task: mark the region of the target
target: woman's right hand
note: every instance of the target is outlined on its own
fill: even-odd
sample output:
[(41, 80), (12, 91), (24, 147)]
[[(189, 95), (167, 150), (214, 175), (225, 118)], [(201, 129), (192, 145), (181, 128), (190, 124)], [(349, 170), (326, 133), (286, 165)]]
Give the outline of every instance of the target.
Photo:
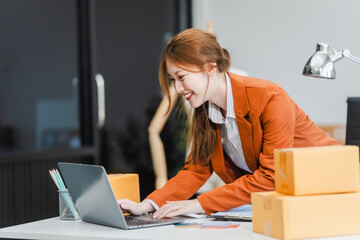
[(146, 201), (145, 201), (138, 203), (135, 202), (128, 199), (121, 199), (117, 201), (123, 211), (134, 215), (140, 215), (151, 212), (155, 211), (155, 209), (150, 202)]

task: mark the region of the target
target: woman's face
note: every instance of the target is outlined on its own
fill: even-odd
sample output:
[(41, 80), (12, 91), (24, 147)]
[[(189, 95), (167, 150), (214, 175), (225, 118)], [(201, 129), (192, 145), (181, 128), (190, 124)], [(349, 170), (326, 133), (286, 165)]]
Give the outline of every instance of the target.
[(206, 95), (207, 91), (208, 79), (207, 73), (196, 67), (186, 67), (187, 71), (174, 64), (170, 61), (167, 60), (166, 63), (169, 78), (173, 83), (177, 92), (186, 98), (192, 108), (196, 108), (202, 105), (206, 101), (208, 100)]

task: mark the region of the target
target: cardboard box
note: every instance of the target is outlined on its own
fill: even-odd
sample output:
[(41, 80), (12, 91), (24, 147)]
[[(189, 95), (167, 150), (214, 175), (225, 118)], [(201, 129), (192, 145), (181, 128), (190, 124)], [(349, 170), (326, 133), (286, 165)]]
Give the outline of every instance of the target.
[(356, 234), (360, 234), (360, 193), (349, 193), (325, 195), (305, 196), (297, 196), (285, 195), (274, 192), (260, 192), (251, 194), (253, 213), (253, 231), (282, 239), (296, 239)]
[(114, 193), (117, 199), (127, 198), (128, 199), (136, 202), (140, 202), (139, 181), (138, 174), (108, 174), (108, 178), (111, 185)]
[(355, 192), (360, 191), (359, 160), (359, 150), (358, 146), (347, 146), (339, 145), (337, 146), (309, 147), (303, 148), (293, 148), (274, 150), (275, 166), (275, 183), (276, 191), (281, 193), (293, 195), (300, 195), (323, 194), (347, 192)]

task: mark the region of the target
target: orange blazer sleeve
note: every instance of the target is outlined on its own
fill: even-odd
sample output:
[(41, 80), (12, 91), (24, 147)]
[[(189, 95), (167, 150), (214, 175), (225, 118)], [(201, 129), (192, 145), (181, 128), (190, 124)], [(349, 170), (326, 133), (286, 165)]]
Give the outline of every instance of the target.
[(152, 200), (160, 207), (166, 203), (166, 201), (171, 201), (186, 200), (193, 196), (212, 174), (213, 170), (211, 166), (203, 166), (196, 164), (190, 164), (188, 159), (185, 164), (182, 170), (179, 171), (176, 176), (172, 178), (160, 189), (156, 190), (145, 198)]
[(261, 106), (262, 114), (260, 120), (263, 127), (263, 148), (259, 158), (259, 164), (258, 169), (251, 174), (244, 175), (233, 182), (225, 185), (221, 187), (200, 195), (198, 199), (203, 208), (207, 214), (219, 211), (225, 211), (242, 205), (251, 203), (251, 192), (268, 191), (274, 190), (274, 163), (273, 150), (277, 148), (285, 148), (292, 147), (294, 142), (294, 135), (296, 116), (292, 101), (285, 91), (273, 86), (268, 86), (261, 97)]

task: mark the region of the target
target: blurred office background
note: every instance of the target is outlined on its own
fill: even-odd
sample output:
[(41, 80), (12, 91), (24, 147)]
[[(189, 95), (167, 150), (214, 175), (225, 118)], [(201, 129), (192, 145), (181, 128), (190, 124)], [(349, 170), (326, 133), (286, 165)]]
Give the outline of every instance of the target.
[[(168, 40), (176, 33), (191, 26), (191, 2), (187, 0), (159, 0), (155, 1), (141, 0), (51, 0), (0, 0), (0, 227), (32, 221), (58, 215), (58, 200), (56, 188), (49, 176), (48, 170), (57, 167), (57, 161), (103, 164), (109, 173), (139, 172), (142, 198), (154, 190), (155, 180), (148, 143), (147, 127), (162, 97), (157, 78), (157, 70), (161, 52)], [(95, 80), (96, 74), (101, 74), (105, 82), (105, 101), (106, 117), (105, 122), (99, 122), (98, 101), (102, 101), (98, 95), (98, 87)], [(174, 124), (164, 128), (164, 138), (169, 142), (176, 142), (176, 135), (167, 133), (176, 131), (176, 118), (172, 118)], [(177, 153), (174, 145), (170, 145), (168, 151), (175, 156), (169, 158), (183, 163), (184, 157)]]
[[(109, 173), (130, 172), (139, 173), (142, 199), (154, 189), (155, 180), (148, 142), (147, 127), (162, 97), (157, 80), (158, 61), (162, 50), (168, 40), (178, 32), (190, 27), (205, 29), (205, 21), (210, 21), (220, 43), (229, 50), (232, 58), (232, 66), (248, 72), (250, 76), (268, 79), (281, 85), (299, 105), (317, 124), (325, 126), (344, 126), (346, 122), (347, 96), (360, 96), (360, 66), (346, 59), (336, 64), (337, 79), (332, 81), (305, 77), (300, 74), (309, 57), (314, 53), (317, 42), (326, 42), (338, 50), (348, 48), (356, 56), (360, 56), (360, 33), (357, 27), (360, 22), (360, 17), (357, 13), (360, 3), (356, 0), (320, 0), (316, 1), (256, 0), (158, 0), (154, 1), (144, 0), (0, 0), (0, 227), (8, 226), (55, 216), (58, 214), (58, 199), (56, 189), (48, 174), (48, 169), (55, 168), (58, 161), (98, 164), (104, 165)], [(183, 123), (173, 114), (161, 134), (165, 146), (169, 176), (173, 176), (184, 161), (184, 148), (181, 137), (177, 134)], [(101, 74), (105, 83), (105, 121), (101, 122), (99, 88), (94, 79)]]
[(282, 0), (256, 0), (252, 1), (242, 0), (226, 0), (222, 1), (210, 0), (193, 0), (193, 26), (199, 28), (205, 28), (206, 20), (210, 20), (214, 31), (223, 47), (228, 48), (232, 57), (232, 65), (248, 72), (250, 76), (268, 79), (282, 86), (303, 110), (319, 125), (341, 125), (346, 123), (346, 100), (348, 96), (360, 96), (360, 65), (348, 59), (343, 59), (335, 64), (336, 74), (336, 80), (317, 79), (303, 76), (302, 72), (306, 62), (314, 52), (318, 42), (325, 42), (337, 50), (349, 49), (353, 55), (360, 57), (360, 32), (357, 27), (360, 23), (360, 16), (358, 12), (360, 2), (356, 0), (345, 0), (341, 1), (333, 0), (301, 0), (290, 1)]

